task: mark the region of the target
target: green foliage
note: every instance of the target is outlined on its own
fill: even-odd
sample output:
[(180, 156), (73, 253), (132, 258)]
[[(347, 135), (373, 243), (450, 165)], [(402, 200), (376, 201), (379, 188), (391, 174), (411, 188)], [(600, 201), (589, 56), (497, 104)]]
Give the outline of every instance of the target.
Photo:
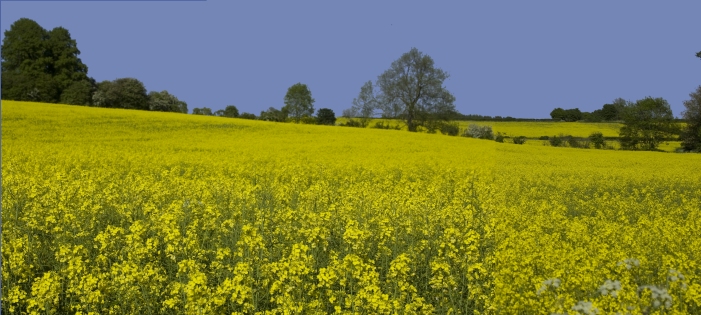
[(549, 140), (549, 136), (542, 136), (538, 138), (540, 139), (538, 140)]
[(622, 149), (637, 150), (635, 149), (648, 150), (656, 150), (662, 141), (668, 140), (678, 133), (678, 127), (674, 121), (673, 113), (667, 101), (662, 98), (657, 98), (648, 97), (639, 100), (634, 104), (627, 105), (622, 112), (622, 116), (625, 126), (620, 129), (620, 141)]
[(589, 139), (596, 149), (601, 149), (605, 147), (605, 140), (603, 134), (600, 132), (595, 132), (591, 134), (590, 133)]
[(501, 143), (505, 142), (504, 141), (504, 137), (505, 139), (504, 135), (503, 135), (499, 132), (498, 131), (495, 137), (495, 141)]
[(317, 111), (317, 122), (318, 124), (327, 125), (334, 125), (336, 121), (336, 119), (335, 114), (333, 110), (328, 108), (322, 108)]
[(68, 88), (64, 89), (61, 95), (60, 103), (64, 104), (77, 105), (91, 105), (92, 101), (92, 96), (96, 89), (96, 84), (88, 80), (74, 81)]
[(564, 145), (563, 136), (561, 135), (559, 136), (554, 136), (549, 138), (549, 142), (551, 146), (556, 147), (562, 146)]
[(173, 112), (188, 113), (187, 103), (181, 101), (176, 97), (168, 92), (167, 90), (162, 90), (164, 91), (158, 92), (153, 91), (148, 94), (149, 104), (149, 110), (154, 111)]
[(453, 136), (457, 136), (458, 135), (460, 130), (459, 125), (456, 121), (452, 123), (446, 123), (442, 124), (440, 129), (442, 134), (447, 135)]
[(681, 135), (682, 143), (682, 148), (686, 151), (697, 152), (701, 152), (701, 86), (699, 86), (695, 92), (690, 93), (690, 99), (683, 102), (686, 110), (682, 112), (682, 116), (686, 123), (686, 125)]
[(287, 110), (284, 106), (282, 110), (279, 110), (273, 107), (269, 107), (269, 109), (265, 111), (261, 111), (261, 112), (258, 119), (266, 121), (283, 122), (287, 120), (288, 115)]
[(469, 124), (467, 129), (463, 132), (462, 136), (466, 137), (470, 137), (482, 139), (486, 139), (490, 140), (494, 139), (493, 131), (491, 126), (480, 126), (476, 124)]
[[(34, 101), (56, 103), (63, 100), (81, 105), (86, 105), (85, 96), (80, 94), (84, 91), (85, 84), (73, 85), (77, 82), (88, 81), (87, 68), (78, 57), (80, 53), (77, 47), (76, 41), (72, 39), (68, 31), (61, 27), (57, 27), (50, 31), (46, 30), (34, 21), (26, 18), (21, 18), (15, 22), (5, 34), (0, 50), (2, 57), (2, 99), (25, 101)], [(64, 91), (68, 94), (63, 98)]]
[(283, 107), (283, 111), (286, 111), (296, 122), (300, 121), (303, 116), (312, 116), (314, 112), (313, 104), (315, 101), (312, 97), (311, 91), (309, 89), (306, 84), (297, 83), (289, 87), (284, 99), (285, 106)]
[(318, 122), (316, 118), (311, 116), (303, 116), (300, 120), (299, 122), (303, 124), (318, 124)]
[(578, 121), (583, 119), (583, 114), (578, 108), (570, 109), (555, 108), (550, 114), (551, 118), (557, 120), (563, 120), (569, 122)]
[(239, 118), (246, 119), (248, 119), (255, 120), (256, 118), (255, 114), (250, 113), (246, 112), (244, 112), (240, 114)]
[(360, 121), (349, 119), (346, 123), (342, 123), (338, 125), (340, 126), (353, 127), (357, 127), (362, 128), (364, 127)]
[(237, 107), (233, 105), (227, 105), (224, 110), (220, 110), (216, 111), (218, 112), (217, 116), (233, 118), (235, 118), (239, 117), (239, 111)]
[[(381, 121), (380, 122), (376, 122), (374, 126), (370, 127), (372, 128), (379, 129), (388, 129), (401, 130), (401, 127), (397, 125), (392, 126), (389, 122), (385, 123)], [(362, 125), (357, 126), (360, 127), (362, 127)]]
[(205, 107), (201, 107), (203, 108), (193, 108), (193, 110), (192, 114), (194, 115), (198, 115), (213, 116), (213, 112), (212, 112), (211, 108)]
[(93, 104), (98, 107), (119, 108), (132, 109), (149, 110), (149, 98), (142, 82), (134, 78), (120, 78), (113, 81), (104, 81), (98, 84), (97, 91), (93, 96)]
[(513, 138), (513, 143), (521, 145), (525, 143), (527, 139), (525, 136), (518, 136)]
[(434, 66), (434, 62), (431, 57), (420, 52), (415, 47), (392, 63), (391, 67), (378, 77), (377, 84), (380, 88), (379, 105), (383, 111), (392, 115), (397, 115), (405, 121), (409, 131), (416, 132), (418, 126), (434, 120), (445, 120), (455, 113), (454, 96), (443, 86), (443, 82), (449, 77), (448, 73)]

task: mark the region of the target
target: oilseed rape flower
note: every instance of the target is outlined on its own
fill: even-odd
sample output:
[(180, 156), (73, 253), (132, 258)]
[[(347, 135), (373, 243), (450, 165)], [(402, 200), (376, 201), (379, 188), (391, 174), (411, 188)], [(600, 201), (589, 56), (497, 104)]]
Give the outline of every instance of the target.
[[(229, 118), (3, 101), (2, 112), (2, 311), (11, 314), (533, 314), (701, 314), (701, 159), (700, 155), (604, 150), (579, 150), (536, 145), (519, 146), (469, 138), (387, 130), (273, 123)], [(586, 134), (601, 125), (535, 125), (501, 122), (501, 127), (523, 134), (533, 125), (534, 135), (571, 127), (572, 135)]]

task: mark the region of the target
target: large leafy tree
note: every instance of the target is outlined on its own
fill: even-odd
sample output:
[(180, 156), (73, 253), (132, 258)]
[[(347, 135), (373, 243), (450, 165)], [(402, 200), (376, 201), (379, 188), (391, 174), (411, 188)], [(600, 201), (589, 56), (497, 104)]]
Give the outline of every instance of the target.
[(281, 109), (287, 112), (298, 123), (302, 117), (308, 116), (312, 116), (314, 112), (313, 104), (315, 101), (312, 97), (311, 91), (309, 89), (306, 84), (297, 83), (289, 87), (284, 99), (285, 106)]
[(113, 81), (104, 81), (98, 84), (97, 91), (93, 96), (93, 101), (95, 106), (104, 107), (117, 108), (134, 109), (149, 110), (149, 99), (144, 84), (140, 81), (134, 78), (120, 78)]
[[(5, 33), (1, 49), (2, 59), (2, 99), (38, 101), (53, 103), (66, 100), (83, 105), (85, 99), (90, 99), (90, 95), (80, 95), (81, 92), (91, 93), (93, 89), (86, 89), (87, 84), (93, 84), (87, 75), (87, 68), (78, 57), (80, 53), (76, 41), (72, 39), (69, 32), (64, 28), (58, 27), (48, 32), (32, 19), (23, 18), (16, 21)], [(66, 97), (61, 95), (65, 92), (69, 93)]]
[(239, 117), (239, 111), (237, 107), (233, 105), (229, 105), (225, 107), (220, 116), (225, 117), (235, 118)]
[(662, 98), (657, 98), (648, 97), (627, 105), (621, 113), (621, 117), (625, 125), (619, 130), (621, 146), (624, 149), (656, 150), (661, 142), (669, 139), (678, 133), (678, 127), (674, 120), (673, 113), (667, 101)]
[(187, 103), (181, 101), (176, 97), (168, 92), (167, 90), (164, 90), (160, 92), (153, 91), (149, 92), (148, 96), (149, 102), (149, 110), (154, 111), (174, 112), (187, 113), (188, 111), (187, 107)]
[(417, 48), (413, 48), (392, 63), (389, 69), (379, 76), (377, 82), (381, 92), (379, 97), (380, 107), (385, 111), (390, 111), (404, 120), (409, 131), (416, 132), (418, 126), (437, 119), (443, 120), (448, 118), (455, 113), (454, 101), (455, 97), (443, 86), (443, 82), (449, 77), (448, 73), (434, 66), (434, 62), (431, 57), (420, 52)]
[(688, 151), (701, 152), (701, 85), (696, 90), (696, 91), (690, 94), (690, 99), (685, 101), (684, 100), (685, 111), (681, 114), (686, 122), (686, 125), (682, 133), (682, 147)]
[(336, 119), (335, 114), (333, 110), (328, 108), (322, 108), (318, 110), (317, 114), (317, 118), (316, 120), (317, 124), (326, 125), (334, 125), (336, 121)]

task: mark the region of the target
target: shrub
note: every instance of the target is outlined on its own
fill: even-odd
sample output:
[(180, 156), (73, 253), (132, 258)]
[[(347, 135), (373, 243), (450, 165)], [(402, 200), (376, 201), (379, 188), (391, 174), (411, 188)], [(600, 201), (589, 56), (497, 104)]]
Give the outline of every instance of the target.
[(383, 122), (376, 122), (374, 126), (370, 127), (372, 128), (381, 129), (389, 129), (400, 130), (401, 128), (402, 127), (396, 126), (391, 126), (389, 122), (386, 124)]
[(460, 129), (458, 123), (446, 123), (441, 126), (441, 133), (445, 135), (456, 136), (458, 135)]
[(549, 136), (542, 136), (538, 138), (540, 139), (538, 140), (549, 140)]
[(593, 132), (589, 137), (589, 139), (596, 149), (600, 149), (604, 147), (605, 143), (605, 141), (602, 133), (600, 132)]
[(495, 138), (495, 141), (501, 143), (505, 142), (504, 141), (504, 136), (499, 132), (498, 132)]
[(251, 113), (244, 112), (239, 115), (239, 118), (245, 119), (249, 119), (254, 120), (256, 119), (256, 115)]
[(300, 118), (300, 123), (305, 124), (317, 124), (317, 119), (314, 117), (308, 116), (304, 116)]
[(554, 136), (549, 139), (549, 141), (551, 146), (556, 147), (562, 146), (564, 143), (562, 138), (558, 136)]
[(513, 143), (521, 145), (525, 143), (527, 139), (526, 138), (525, 136), (518, 136), (513, 138)]
[(467, 129), (463, 132), (462, 136), (482, 139), (486, 139), (490, 140), (494, 139), (493, 131), (491, 126), (481, 126), (474, 124), (470, 124)]
[(351, 119), (350, 119), (345, 123), (340, 123), (339, 126), (354, 127), (362, 128), (363, 127), (362, 122)]

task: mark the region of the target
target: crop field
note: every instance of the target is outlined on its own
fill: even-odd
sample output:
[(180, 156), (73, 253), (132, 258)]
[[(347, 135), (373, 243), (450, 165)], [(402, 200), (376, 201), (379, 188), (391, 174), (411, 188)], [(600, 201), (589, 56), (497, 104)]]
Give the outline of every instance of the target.
[[(60, 105), (2, 101), (2, 314), (555, 314), (701, 314), (701, 155), (561, 148), (538, 145), (524, 145), (404, 131), (276, 123), (227, 118)], [(557, 129), (531, 123), (494, 123), (493, 130), (533, 137), (561, 133), (587, 137), (591, 130), (574, 128), (582, 123), (558, 124)]]
[[(585, 138), (594, 132), (601, 132), (604, 137), (618, 137), (622, 124), (618, 123), (603, 122), (599, 123), (589, 122), (553, 122), (549, 121), (535, 122), (482, 121), (459, 121), (459, 126), (463, 131), (471, 124), (475, 124), (481, 126), (491, 126), (495, 134), (499, 132), (506, 136), (514, 137), (523, 136), (530, 138), (536, 138), (544, 136), (570, 135), (576, 137)], [(371, 119), (368, 127), (373, 127), (377, 122), (393, 126), (399, 126), (406, 130), (406, 128), (401, 121), (384, 119)], [(345, 118), (338, 118), (337, 123), (344, 123), (349, 119)]]

